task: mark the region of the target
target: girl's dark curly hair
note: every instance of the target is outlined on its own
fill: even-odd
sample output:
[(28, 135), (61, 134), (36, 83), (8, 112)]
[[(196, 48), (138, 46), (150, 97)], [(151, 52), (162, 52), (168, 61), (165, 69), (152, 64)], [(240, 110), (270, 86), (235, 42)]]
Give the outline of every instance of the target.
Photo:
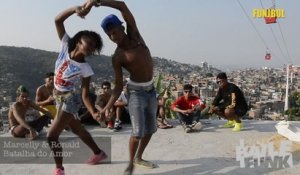
[(74, 35), (74, 37), (69, 39), (68, 45), (69, 49), (68, 52), (69, 52), (73, 51), (76, 47), (77, 42), (78, 43), (82, 36), (85, 36), (94, 40), (96, 44), (95, 53), (101, 54), (100, 53), (102, 49), (103, 45), (103, 44), (101, 36), (97, 33), (93, 31), (83, 30), (85, 31), (81, 31)]

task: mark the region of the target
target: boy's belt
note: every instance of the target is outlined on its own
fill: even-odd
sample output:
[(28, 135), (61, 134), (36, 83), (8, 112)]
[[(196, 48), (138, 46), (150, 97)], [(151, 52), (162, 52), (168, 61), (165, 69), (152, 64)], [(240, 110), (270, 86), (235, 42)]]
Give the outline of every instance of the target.
[(138, 86), (130, 84), (128, 84), (127, 87), (129, 90), (133, 90), (144, 91), (148, 91), (146, 92), (153, 90), (154, 89), (154, 85), (152, 84), (151, 84), (147, 86)]

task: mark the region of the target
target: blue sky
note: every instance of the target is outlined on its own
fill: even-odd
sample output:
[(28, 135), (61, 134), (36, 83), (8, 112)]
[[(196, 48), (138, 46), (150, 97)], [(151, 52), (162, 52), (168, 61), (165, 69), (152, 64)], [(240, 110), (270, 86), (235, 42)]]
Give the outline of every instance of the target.
[[(275, 0), (277, 8), (285, 9), (286, 18), (282, 19), (278, 19), (279, 23), (266, 25), (263, 19), (252, 18), (252, 10), (255, 8), (262, 8), (259, 0), (145, 0), (124, 0), (134, 15), (141, 33), (150, 49), (153, 56), (170, 59), (184, 63), (198, 64), (203, 61), (205, 61), (214, 66), (223, 69), (237, 67), (282, 67), (283, 64), (292, 63), (296, 65), (300, 65), (300, 37), (299, 33), (300, 29), (300, 21), (298, 12), (300, 5), (300, 1), (296, 0)], [(82, 4), (84, 0), (10, 0), (1, 2), (0, 8), (1, 12), (0, 18), (1, 24), (0, 41), (0, 45), (16, 46), (21, 47), (28, 47), (58, 52), (60, 48), (60, 42), (57, 36), (54, 25), (54, 18), (58, 13), (67, 8), (76, 5)], [(104, 47), (102, 53), (106, 55), (111, 55), (115, 49), (115, 45), (109, 40), (100, 27), (100, 22), (103, 17), (109, 14), (113, 13), (120, 17), (120, 13), (116, 10), (105, 7), (101, 7), (92, 9), (84, 21), (75, 15), (68, 19), (66, 23), (66, 29), (69, 34), (73, 35), (78, 31), (87, 29), (96, 31), (100, 33), (104, 42)], [(272, 55), (272, 61), (265, 61), (264, 58), (267, 48), (268, 47)], [(247, 18), (239, 4), (239, 1), (253, 22), (255, 29)], [(264, 7), (269, 7), (272, 5), (271, 0), (261, 0)]]

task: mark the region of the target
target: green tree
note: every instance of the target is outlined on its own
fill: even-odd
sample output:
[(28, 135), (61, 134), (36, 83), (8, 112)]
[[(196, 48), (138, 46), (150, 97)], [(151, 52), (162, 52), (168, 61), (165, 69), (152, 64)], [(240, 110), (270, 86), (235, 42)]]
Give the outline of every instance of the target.
[(173, 99), (169, 97), (170, 98), (166, 99), (165, 106), (165, 110), (166, 118), (172, 119), (176, 119), (176, 113), (172, 110), (171, 109), (171, 104), (173, 103)]
[(215, 76), (211, 73), (207, 73), (206, 76), (207, 77), (213, 77)]
[(300, 121), (300, 92), (294, 92), (289, 98), (289, 109), (284, 113), (288, 115), (288, 120), (291, 121)]
[(163, 91), (162, 83), (163, 77), (160, 72), (155, 81), (156, 89), (157, 94), (161, 94)]

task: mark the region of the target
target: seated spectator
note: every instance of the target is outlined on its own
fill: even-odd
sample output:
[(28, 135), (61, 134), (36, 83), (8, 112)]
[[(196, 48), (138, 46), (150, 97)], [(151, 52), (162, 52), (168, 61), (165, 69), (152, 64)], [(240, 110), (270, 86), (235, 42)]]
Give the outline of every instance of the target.
[(163, 94), (164, 95), (158, 95), (157, 100), (158, 98), (158, 102), (157, 117), (157, 127), (161, 129), (165, 129), (172, 128), (173, 126), (167, 123), (167, 121), (165, 115), (165, 102), (168, 97), (167, 94), (167, 90), (165, 90)]
[[(8, 115), (10, 128), (10, 133), (11, 133), (13, 137), (25, 137), (31, 139), (35, 139), (38, 135), (38, 134), (43, 128), (43, 127), (47, 125), (49, 120), (52, 115), (51, 113), (42, 108), (38, 106), (28, 98), (29, 92), (26, 87), (22, 86), (19, 86), (16, 93), (17, 93), (17, 97), (16, 102), (13, 103), (10, 107)], [(40, 117), (32, 121), (26, 121), (26, 113), (30, 111), (30, 109), (34, 109), (41, 112), (46, 115), (42, 117)]]
[[(93, 117), (87, 109), (85, 105), (83, 103), (81, 107), (78, 112), (78, 113), (80, 120), (81, 123), (89, 125), (94, 125), (99, 123), (93, 118)], [(97, 97), (93, 92), (89, 92), (89, 97), (93, 106), (95, 106), (95, 102)]]
[[(104, 82), (103, 82), (101, 86), (102, 92), (97, 98), (95, 104), (96, 109), (99, 111), (100, 111), (105, 107), (109, 100), (111, 96), (111, 86), (110, 82), (106, 81)], [(107, 128), (112, 129), (114, 128), (114, 122), (116, 114), (116, 110), (114, 106), (110, 109), (105, 111), (105, 114), (101, 114), (100, 118), (96, 120), (99, 122), (99, 123), (101, 127), (106, 127), (107, 125)]]
[[(53, 81), (54, 77), (54, 73), (53, 72), (49, 72), (45, 74), (45, 84), (42, 85), (37, 88), (36, 93), (35, 100), (35, 104), (39, 106), (47, 111), (49, 111), (54, 118), (56, 115), (56, 109), (55, 100), (53, 97), (53, 91), (54, 85)], [(41, 112), (40, 111), (40, 115), (42, 116), (45, 114)]]
[(176, 101), (172, 103), (171, 108), (173, 111), (177, 112), (177, 116), (179, 119), (186, 133), (199, 130), (201, 129), (201, 124), (199, 121), (201, 113), (201, 110), (205, 108), (205, 106), (204, 105), (200, 105), (200, 99), (196, 96), (193, 93), (193, 86), (189, 84), (185, 84), (187, 85), (184, 85), (184, 95), (179, 97)]
[(126, 83), (123, 87), (123, 91), (121, 93), (119, 97), (114, 104), (114, 106), (116, 109), (116, 117), (114, 125), (114, 131), (118, 131), (122, 129), (122, 127), (121, 123), (124, 122), (130, 123), (130, 117), (128, 111), (128, 106), (127, 108), (128, 103), (127, 98), (127, 87)]

